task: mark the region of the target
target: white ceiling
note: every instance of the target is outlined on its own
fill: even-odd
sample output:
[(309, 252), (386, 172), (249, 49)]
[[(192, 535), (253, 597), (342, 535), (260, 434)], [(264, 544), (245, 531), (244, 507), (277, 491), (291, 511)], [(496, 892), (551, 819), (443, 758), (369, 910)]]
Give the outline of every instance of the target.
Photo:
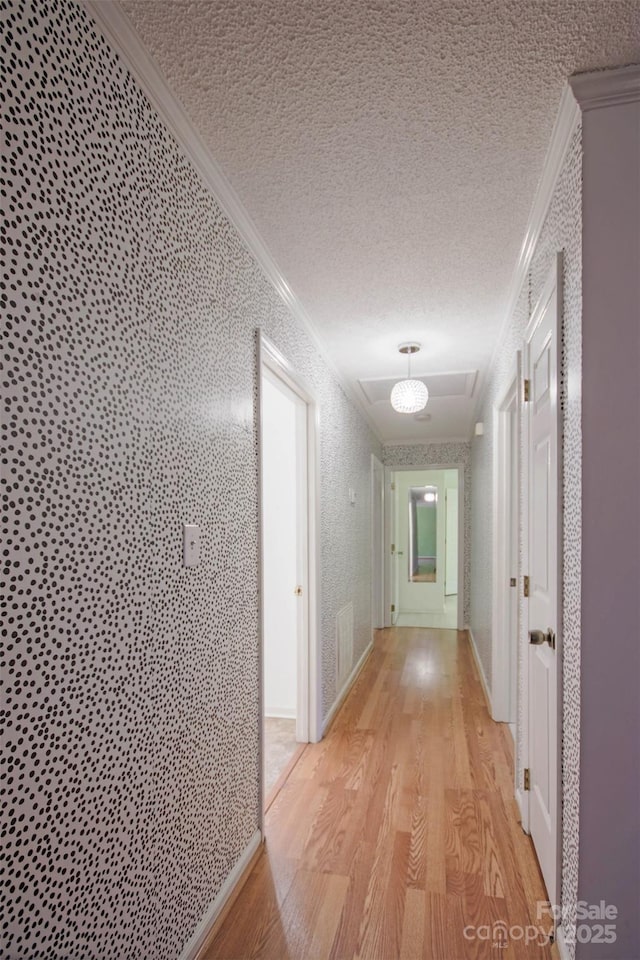
[[(573, 72), (640, 61), (640, 0), (211, 0), (187, 3), (168, 0), (124, 0), (122, 4), (145, 46), (243, 204), (287, 282), (301, 302), (334, 363), (372, 417), (381, 439), (399, 442), (470, 437), (475, 402), (502, 323), (510, 279), (518, 257), (565, 80)], [(428, 422), (392, 412), (386, 401), (368, 404), (358, 380), (403, 377), (407, 366), (396, 345), (407, 340), (420, 340), (424, 349), (412, 362), (417, 375), (479, 371), (473, 396), (434, 397), (428, 403)]]

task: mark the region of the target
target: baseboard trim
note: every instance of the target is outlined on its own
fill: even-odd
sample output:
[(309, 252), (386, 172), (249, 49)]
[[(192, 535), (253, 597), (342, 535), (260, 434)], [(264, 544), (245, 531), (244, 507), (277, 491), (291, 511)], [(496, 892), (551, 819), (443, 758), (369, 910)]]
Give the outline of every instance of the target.
[(565, 939), (563, 927), (564, 926), (560, 925), (556, 928), (556, 943), (560, 960), (571, 960), (571, 957), (568, 946)]
[(262, 836), (261, 831), (257, 829), (227, 877), (214, 901), (210, 904), (193, 934), (184, 947), (179, 960), (197, 960), (216, 932), (249, 875), (256, 859), (260, 853)]
[(370, 641), (357, 663), (351, 672), (344, 685), (329, 711), (322, 725), (322, 735), (324, 736), (329, 729), (334, 719), (356, 679), (373, 649), (373, 641)]
[(493, 720), (493, 708), (490, 690), (486, 677), (478, 652), (473, 633), (469, 625), (466, 625), (464, 629), (468, 632), (471, 647), (476, 667), (478, 672), (490, 715)]

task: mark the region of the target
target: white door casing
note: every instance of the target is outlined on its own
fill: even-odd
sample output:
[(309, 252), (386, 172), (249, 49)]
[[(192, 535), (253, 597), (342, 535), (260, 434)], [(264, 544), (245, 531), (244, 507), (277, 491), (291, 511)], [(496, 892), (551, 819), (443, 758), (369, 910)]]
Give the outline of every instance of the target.
[(525, 605), (529, 636), (526, 685), (528, 705), (527, 765), (530, 779), (528, 822), (550, 901), (557, 904), (559, 895), (559, 816), (560, 762), (559, 672), (561, 640), (559, 572), (561, 568), (559, 439), (558, 350), (561, 319), (561, 258), (559, 254), (526, 330), (525, 368), (529, 386), (529, 399), (526, 405), (527, 433), (527, 477), (528, 533), (527, 542), (529, 597)]

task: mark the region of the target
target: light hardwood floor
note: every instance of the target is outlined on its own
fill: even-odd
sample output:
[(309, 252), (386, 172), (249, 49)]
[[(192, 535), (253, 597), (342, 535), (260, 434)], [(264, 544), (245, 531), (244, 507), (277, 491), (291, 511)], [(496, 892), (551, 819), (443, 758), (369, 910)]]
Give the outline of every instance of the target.
[[(531, 843), (518, 824), (513, 796), (512, 749), (509, 730), (490, 719), (466, 634), (450, 630), (398, 628), (376, 632), (375, 648), (327, 736), (320, 744), (308, 745), (270, 808), (266, 820), (266, 848), (202, 960), (348, 960), (462, 960), (468, 958), (551, 958), (556, 952), (520, 937), (520, 929), (541, 925), (536, 919), (536, 902), (547, 899)], [(501, 922), (514, 934), (496, 947), (492, 926)]]

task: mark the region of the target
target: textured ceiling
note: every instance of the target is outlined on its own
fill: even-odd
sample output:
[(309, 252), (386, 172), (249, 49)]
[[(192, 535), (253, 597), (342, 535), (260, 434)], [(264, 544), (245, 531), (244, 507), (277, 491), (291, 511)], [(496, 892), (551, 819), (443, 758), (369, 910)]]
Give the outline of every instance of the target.
[[(498, 334), (510, 279), (522, 241), (565, 80), (573, 72), (640, 61), (640, 0), (570, 0), (525, 2), (465, 0), (223, 0), (190, 3), (147, 0), (124, 0), (123, 5), (143, 42), (240, 199), (345, 378), (352, 381), (404, 374), (405, 360), (395, 351), (399, 341), (420, 340), (424, 351), (413, 361), (416, 374), (479, 370), (481, 382)], [(471, 435), (472, 400), (441, 401), (427, 423), (369, 406), (384, 440), (441, 439)]]

